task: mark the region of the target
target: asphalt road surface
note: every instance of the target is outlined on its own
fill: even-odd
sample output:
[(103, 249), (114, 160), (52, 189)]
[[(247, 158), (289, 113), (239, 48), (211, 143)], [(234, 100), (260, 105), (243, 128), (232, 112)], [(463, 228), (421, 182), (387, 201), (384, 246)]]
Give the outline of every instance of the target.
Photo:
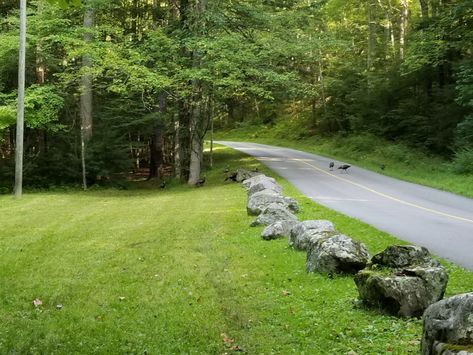
[[(473, 200), (453, 194), (387, 177), (352, 165), (346, 173), (336, 167), (346, 163), (291, 149), (251, 143), (219, 141), (219, 143), (241, 151), (256, 158), (290, 182), (303, 193), (318, 203), (349, 216), (354, 217), (404, 240), (426, 247), (435, 254), (473, 271)], [(335, 161), (335, 169), (329, 170), (330, 161)]]

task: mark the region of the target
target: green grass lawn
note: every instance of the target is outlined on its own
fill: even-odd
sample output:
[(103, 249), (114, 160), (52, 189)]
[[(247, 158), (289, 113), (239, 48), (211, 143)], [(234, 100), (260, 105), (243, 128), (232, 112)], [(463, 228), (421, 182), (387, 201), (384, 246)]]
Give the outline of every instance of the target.
[[(473, 174), (456, 174), (450, 161), (437, 156), (429, 155), (420, 150), (411, 148), (401, 143), (388, 142), (372, 135), (321, 137), (310, 137), (300, 138), (291, 133), (287, 128), (283, 131), (277, 126), (272, 129), (264, 126), (245, 126), (238, 129), (218, 132), (216, 136), (222, 140), (250, 141), (267, 144), (292, 148), (326, 156), (397, 178), (473, 198)], [(384, 170), (380, 169), (381, 164), (385, 166)], [(301, 128), (292, 130), (296, 133)]]
[[(227, 162), (233, 167), (259, 165), (255, 160), (220, 147), (216, 152), (216, 167), (206, 172), (207, 182), (203, 188), (195, 188), (171, 184), (167, 189), (150, 188), (80, 192), (50, 192), (26, 194), (22, 200), (16, 201), (9, 196), (0, 196), (0, 354), (221, 354), (243, 349), (249, 354), (344, 354), (351, 351), (361, 354), (413, 354), (418, 353), (422, 322), (381, 315), (358, 306), (356, 287), (351, 277), (328, 277), (305, 273), (305, 254), (288, 248), (287, 240), (265, 241), (258, 237), (262, 228), (249, 228), (252, 219), (245, 214), (246, 192), (237, 184), (223, 182), (222, 169)], [(316, 205), (279, 177), (287, 195), (297, 198), (301, 206), (300, 219), (331, 219), (340, 231), (366, 243), (372, 254), (400, 241), (365, 224)], [(446, 263), (450, 276), (448, 295), (472, 291), (473, 274)], [(40, 298), (42, 306), (35, 308), (31, 302)]]

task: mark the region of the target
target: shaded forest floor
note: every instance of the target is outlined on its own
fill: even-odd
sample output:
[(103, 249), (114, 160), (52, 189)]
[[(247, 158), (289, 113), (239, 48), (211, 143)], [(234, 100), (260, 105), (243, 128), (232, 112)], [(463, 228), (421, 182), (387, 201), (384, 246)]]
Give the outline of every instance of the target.
[[(136, 184), (137, 189), (58, 192), (26, 194), (22, 200), (16, 201), (9, 196), (0, 196), (0, 339), (0, 353), (97, 354), (113, 353), (185, 354), (222, 354), (243, 350), (250, 354), (275, 353), (345, 354), (350, 351), (361, 354), (393, 353), (398, 354), (418, 353), (422, 322), (382, 315), (359, 306), (355, 284), (351, 277), (328, 277), (305, 273), (305, 254), (288, 248), (287, 240), (265, 241), (258, 237), (262, 228), (249, 228), (252, 219), (245, 214), (246, 193), (238, 184), (223, 182), (223, 166), (258, 168), (273, 176), (255, 160), (224, 148), (216, 147), (214, 169), (205, 171), (207, 181), (202, 189), (170, 184), (163, 190), (149, 182)], [(295, 197), (301, 204), (300, 219), (330, 219), (341, 232), (367, 244), (372, 254), (399, 240), (365, 224), (317, 205), (303, 196), (286, 182), (278, 178), (288, 196)], [(450, 274), (447, 296), (472, 290), (473, 274), (450, 264), (445, 264)], [(36, 307), (31, 302), (40, 299), (43, 305)]]
[(228, 131), (221, 131), (216, 134), (216, 139), (224, 140), (249, 141), (265, 144), (288, 147), (329, 157), (372, 170), (385, 175), (473, 198), (473, 174), (460, 173), (456, 172), (463, 168), (458, 164), (441, 157), (429, 154), (424, 151), (407, 146), (401, 143), (389, 142), (368, 134), (355, 136), (314, 137), (304, 137), (299, 128), (291, 129), (283, 125), (277, 125), (271, 128), (266, 126), (246, 126)]

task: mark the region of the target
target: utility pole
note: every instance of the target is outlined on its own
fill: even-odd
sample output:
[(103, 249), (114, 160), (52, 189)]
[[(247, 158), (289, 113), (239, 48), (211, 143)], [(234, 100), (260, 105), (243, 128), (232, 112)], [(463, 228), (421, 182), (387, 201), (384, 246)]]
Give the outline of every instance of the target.
[(24, 127), (24, 104), (25, 82), (25, 62), (26, 40), (26, 0), (20, 0), (20, 32), (19, 55), (18, 78), (18, 106), (17, 111), (15, 157), (15, 179), (14, 194), (16, 199), (21, 198), (22, 194), (23, 172), (23, 149)]

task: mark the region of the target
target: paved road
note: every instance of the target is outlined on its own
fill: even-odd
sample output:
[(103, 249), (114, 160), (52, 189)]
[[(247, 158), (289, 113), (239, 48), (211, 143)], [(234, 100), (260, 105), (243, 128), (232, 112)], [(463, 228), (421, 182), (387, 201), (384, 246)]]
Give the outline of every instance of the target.
[[(303, 193), (318, 203), (352, 217), (357, 218), (379, 229), (392, 234), (404, 240), (427, 247), (431, 252), (473, 271), (473, 200), (430, 188), (398, 180), (353, 166), (345, 174), (340, 170), (328, 170), (331, 159), (295, 150), (252, 143), (230, 142), (220, 141), (219, 143), (244, 152), (255, 157), (290, 182)], [(335, 167), (345, 162), (335, 161)]]

